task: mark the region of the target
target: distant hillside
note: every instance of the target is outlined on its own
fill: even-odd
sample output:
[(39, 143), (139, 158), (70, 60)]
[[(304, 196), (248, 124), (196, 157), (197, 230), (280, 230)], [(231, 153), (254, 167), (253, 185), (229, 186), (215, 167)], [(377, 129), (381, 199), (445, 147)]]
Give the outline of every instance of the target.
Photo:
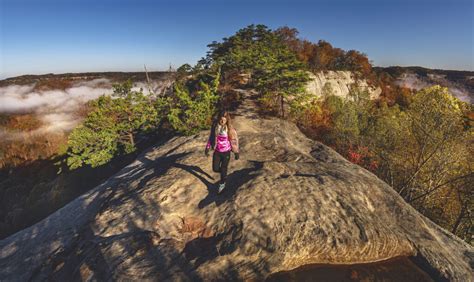
[[(0, 81), (0, 87), (12, 85), (26, 85), (43, 81), (48, 81), (67, 80), (71, 81), (92, 80), (102, 78), (108, 79), (112, 81), (123, 81), (130, 79), (134, 82), (142, 81), (146, 80), (146, 72), (87, 72), (85, 73), (70, 73), (56, 74), (52, 73), (39, 75), (24, 75), (15, 77), (11, 77)], [(172, 76), (173, 72), (156, 71), (154, 72), (148, 72), (149, 78), (152, 80), (159, 80), (166, 79)]]
[(473, 103), (474, 101), (474, 71), (440, 70), (442, 69), (430, 69), (416, 66), (406, 67), (392, 66), (394, 67), (374, 67), (375, 72), (385, 72), (391, 75), (395, 79), (397, 84), (401, 86), (418, 90), (422, 88), (438, 84), (444, 87), (448, 87), (451, 93), (463, 101)]

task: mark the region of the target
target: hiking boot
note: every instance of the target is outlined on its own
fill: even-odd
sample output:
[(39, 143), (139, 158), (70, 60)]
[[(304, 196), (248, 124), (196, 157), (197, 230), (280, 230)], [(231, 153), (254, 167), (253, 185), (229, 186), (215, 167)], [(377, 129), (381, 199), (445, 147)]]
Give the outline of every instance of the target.
[(222, 184), (219, 184), (218, 190), (218, 194), (219, 194), (223, 191), (225, 187), (225, 183), (220, 183)]

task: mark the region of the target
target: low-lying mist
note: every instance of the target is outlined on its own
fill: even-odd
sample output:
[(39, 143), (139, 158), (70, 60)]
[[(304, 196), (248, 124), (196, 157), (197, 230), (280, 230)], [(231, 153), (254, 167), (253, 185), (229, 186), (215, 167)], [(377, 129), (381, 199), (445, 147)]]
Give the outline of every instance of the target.
[[(111, 95), (113, 91), (112, 82), (108, 79), (102, 78), (86, 81), (81, 81), (74, 83), (71, 87), (64, 89), (47, 89), (49, 90), (38, 89), (35, 84), (27, 85), (12, 85), (4, 87), (0, 87), (0, 114), (8, 115), (23, 114), (32, 114), (42, 123), (39, 127), (33, 130), (27, 132), (19, 130), (13, 130), (0, 127), (0, 137), (4, 140), (14, 140), (22, 138), (26, 135), (30, 136), (39, 134), (52, 133), (62, 133), (72, 130), (83, 118), (83, 114), (80, 109), (89, 101), (97, 98), (102, 95)], [(159, 92), (167, 85), (161, 81), (152, 81), (149, 86), (143, 82), (138, 82), (134, 84), (133, 90), (137, 91), (142, 89), (145, 94), (149, 94), (150, 90), (155, 93)]]
[(472, 103), (474, 102), (474, 100), (468, 89), (449, 80), (443, 75), (428, 74), (428, 76), (424, 78), (416, 74), (412, 73), (406, 73), (397, 79), (396, 83), (400, 86), (413, 89), (418, 90), (438, 84), (448, 88), (452, 95), (465, 102)]

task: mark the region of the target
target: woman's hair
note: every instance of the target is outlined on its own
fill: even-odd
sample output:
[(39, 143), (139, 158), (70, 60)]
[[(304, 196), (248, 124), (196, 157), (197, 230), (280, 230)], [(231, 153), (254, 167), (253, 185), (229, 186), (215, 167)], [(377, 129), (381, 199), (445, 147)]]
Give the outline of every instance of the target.
[(233, 127), (230, 114), (228, 111), (221, 111), (218, 116), (217, 123), (219, 123), (221, 118), (224, 117), (226, 118), (226, 123), (228, 134), (230, 139), (232, 139), (236, 136), (233, 136)]

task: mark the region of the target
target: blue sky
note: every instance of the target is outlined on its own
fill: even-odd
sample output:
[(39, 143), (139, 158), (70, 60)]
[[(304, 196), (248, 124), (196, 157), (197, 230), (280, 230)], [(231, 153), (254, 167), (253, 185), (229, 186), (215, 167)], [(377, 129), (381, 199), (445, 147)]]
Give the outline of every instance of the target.
[(24, 74), (32, 74), (89, 71), (141, 71), (145, 63), (151, 71), (167, 69), (170, 63), (175, 67), (185, 63), (193, 64), (206, 53), (208, 43), (231, 35), (238, 29), (253, 23), (261, 23), (273, 28), (285, 25), (297, 28), (300, 32), (300, 36), (312, 41), (323, 39), (335, 46), (348, 50), (353, 49), (366, 53), (376, 66), (403, 65), (417, 65), (432, 68), (474, 70), (473, 31), (474, 22), (473, 0), (377, 0), (266, 1), (217, 1), (197, 0), (193, 1), (93, 0), (0, 0), (0, 78)]

